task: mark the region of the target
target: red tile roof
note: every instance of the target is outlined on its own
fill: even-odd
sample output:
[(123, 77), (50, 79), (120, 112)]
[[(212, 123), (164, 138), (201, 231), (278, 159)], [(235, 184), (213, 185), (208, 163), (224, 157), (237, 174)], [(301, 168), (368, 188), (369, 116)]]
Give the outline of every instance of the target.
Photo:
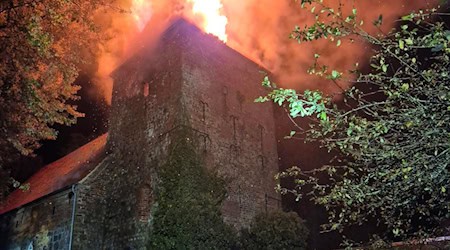
[(18, 189), (14, 191), (7, 197), (5, 202), (0, 205), (0, 215), (26, 204), (36, 200), (44, 196), (76, 183), (86, 176), (89, 172), (93, 170), (100, 160), (104, 156), (107, 134), (105, 134), (92, 141), (64, 157), (46, 166), (41, 169), (24, 183), (29, 183), (30, 186), (29, 190), (25, 191)]

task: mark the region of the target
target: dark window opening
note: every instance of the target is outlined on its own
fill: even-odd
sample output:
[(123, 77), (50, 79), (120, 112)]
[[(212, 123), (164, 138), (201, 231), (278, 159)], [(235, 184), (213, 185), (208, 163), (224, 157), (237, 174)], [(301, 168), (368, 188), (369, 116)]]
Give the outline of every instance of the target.
[(201, 107), (202, 117), (201, 115), (201, 119), (204, 123), (206, 120), (206, 113), (208, 106), (208, 104), (206, 102), (200, 101)]
[(261, 170), (264, 171), (265, 169), (265, 157), (263, 155), (260, 155), (259, 154), (258, 159), (260, 166)]
[(138, 216), (141, 221), (147, 221), (150, 215), (152, 204), (153, 206), (153, 194), (151, 186), (149, 184), (145, 184), (139, 189), (138, 198)]
[(68, 195), (68, 200), (69, 204), (71, 204), (73, 196), (74, 196), (74, 193), (73, 192), (69, 192)]
[(264, 132), (264, 127), (262, 125), (258, 125), (258, 127), (260, 131), (259, 130), (260, 134), (259, 137), (261, 150), (262, 152), (264, 148), (263, 146), (264, 142), (263, 144)]
[(207, 151), (207, 136), (203, 135), (200, 135), (199, 138), (199, 149), (202, 150), (203, 153), (206, 153)]
[(238, 197), (238, 200), (239, 208), (242, 209), (242, 199), (241, 195), (242, 195), (241, 185), (238, 185), (238, 195), (237, 193)]
[(233, 133), (234, 140), (235, 139), (237, 139), (237, 124), (238, 118), (235, 116), (231, 115), (230, 117), (232, 121)]

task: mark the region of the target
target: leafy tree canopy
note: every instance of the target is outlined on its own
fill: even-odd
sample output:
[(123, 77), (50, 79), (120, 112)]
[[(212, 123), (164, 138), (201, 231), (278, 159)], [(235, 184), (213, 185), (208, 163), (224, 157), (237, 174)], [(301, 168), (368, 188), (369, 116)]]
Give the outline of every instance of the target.
[(94, 52), (97, 45), (105, 38), (100, 29), (94, 22), (94, 18), (100, 10), (111, 9), (110, 2), (101, 0), (88, 1), (84, 0), (5, 0), (0, 3), (0, 129), (1, 133), (0, 142), (0, 170), (16, 156), (20, 154), (31, 155), (38, 146), (41, 140), (55, 139), (57, 135), (54, 124), (70, 125), (75, 123), (76, 118), (83, 116), (72, 103), (78, 98), (76, 94), (79, 89), (74, 83), (81, 66)]
[[(315, 23), (294, 29), (291, 36), (300, 43), (328, 39), (334, 42), (338, 51), (342, 42), (363, 41), (371, 46), (373, 53), (370, 60), (370, 70), (363, 72), (356, 70), (341, 73), (321, 63), (319, 51), (313, 58), (315, 64), (307, 71), (338, 84), (344, 81), (351, 81), (354, 86), (342, 92), (342, 103), (318, 91), (298, 91), (279, 88), (267, 78), (262, 83), (271, 89), (270, 93), (255, 100), (262, 102), (271, 100), (288, 108), (291, 117), (313, 117), (308, 129), (302, 130), (299, 125), (288, 137), (300, 137), (319, 142), (332, 153), (340, 156), (328, 165), (312, 171), (303, 171), (301, 167), (294, 167), (280, 174), (278, 177), (295, 176), (296, 189), (279, 188), (282, 193), (294, 193), (299, 199), (305, 196), (328, 209), (329, 223), (323, 225), (325, 231), (332, 230), (342, 231), (352, 225), (359, 225), (373, 219), (379, 222), (381, 239), (389, 241), (436, 236), (448, 233), (441, 224), (450, 218), (449, 175), (450, 151), (450, 87), (449, 83), (450, 61), (450, 31), (439, 19), (443, 14), (434, 9), (413, 12), (400, 18), (398, 27), (387, 34), (371, 35), (364, 28), (355, 8), (348, 13), (341, 8), (335, 9), (329, 7), (320, 0), (303, 0), (300, 4), (315, 16)], [(382, 15), (372, 23), (377, 27), (382, 24)]]

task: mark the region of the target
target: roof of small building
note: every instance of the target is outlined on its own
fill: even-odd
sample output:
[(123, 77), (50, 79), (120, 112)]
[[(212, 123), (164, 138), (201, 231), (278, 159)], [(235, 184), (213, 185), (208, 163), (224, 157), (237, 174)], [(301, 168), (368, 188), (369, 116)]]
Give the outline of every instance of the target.
[(105, 147), (107, 139), (107, 134), (104, 134), (62, 158), (42, 168), (24, 183), (29, 184), (29, 189), (25, 190), (17, 189), (9, 195), (4, 203), (0, 204), (0, 215), (12, 210), (13, 210), (47, 195), (69, 186), (77, 183), (93, 170), (105, 154)]

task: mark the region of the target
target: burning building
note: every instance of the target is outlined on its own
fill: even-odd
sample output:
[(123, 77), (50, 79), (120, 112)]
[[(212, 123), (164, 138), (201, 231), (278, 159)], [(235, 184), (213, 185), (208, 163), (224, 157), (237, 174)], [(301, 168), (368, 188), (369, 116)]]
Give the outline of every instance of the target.
[(157, 168), (164, 164), (172, 147), (180, 140), (187, 141), (193, 145), (206, 168), (227, 179), (227, 196), (222, 205), (223, 220), (236, 228), (246, 227), (257, 213), (280, 209), (280, 197), (274, 192), (275, 182), (273, 176), (278, 170), (278, 160), (272, 107), (270, 103), (255, 104), (254, 99), (265, 92), (257, 85), (262, 80), (261, 68), (211, 35), (207, 35), (183, 19), (178, 19), (162, 34), (156, 44), (143, 48), (113, 73), (114, 82), (109, 132), (58, 161), (43, 168), (29, 180), (30, 187), (29, 191), (15, 190), (0, 208), (0, 246), (4, 249), (21, 249), (31, 246), (48, 249), (141, 249), (146, 245), (151, 227), (151, 215), (155, 204), (158, 181)]

